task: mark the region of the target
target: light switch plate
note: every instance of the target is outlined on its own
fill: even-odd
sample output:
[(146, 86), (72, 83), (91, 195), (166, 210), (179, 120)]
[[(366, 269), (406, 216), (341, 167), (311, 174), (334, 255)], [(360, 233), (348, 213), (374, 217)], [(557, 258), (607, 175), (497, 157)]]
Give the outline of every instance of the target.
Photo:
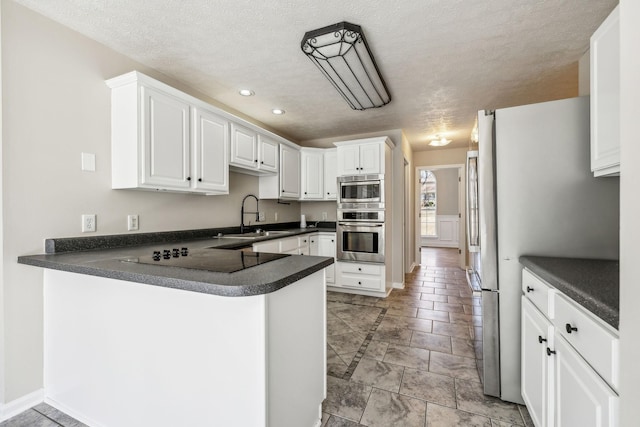
[(91, 153), (81, 153), (81, 167), (82, 171), (86, 171), (95, 172), (96, 168), (95, 158), (95, 154)]
[(127, 220), (127, 230), (130, 231), (134, 231), (139, 229), (139, 216), (136, 214), (131, 214), (133, 215), (128, 215)]

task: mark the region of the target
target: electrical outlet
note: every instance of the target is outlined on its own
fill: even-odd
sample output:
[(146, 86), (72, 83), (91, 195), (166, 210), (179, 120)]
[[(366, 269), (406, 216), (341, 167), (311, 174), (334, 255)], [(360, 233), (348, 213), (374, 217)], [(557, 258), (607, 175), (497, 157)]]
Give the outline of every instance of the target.
[(278, 212), (275, 212), (274, 215), (274, 219), (277, 223), (278, 219)]
[(131, 214), (133, 215), (128, 215), (127, 220), (127, 230), (130, 231), (134, 231), (139, 229), (139, 216), (135, 214)]
[(327, 219), (327, 212), (322, 212), (322, 221), (326, 221)]
[(266, 220), (265, 212), (259, 212), (258, 217), (258, 221), (263, 222)]
[(95, 232), (97, 227), (96, 226), (96, 215), (94, 214), (86, 214), (82, 215), (82, 232)]

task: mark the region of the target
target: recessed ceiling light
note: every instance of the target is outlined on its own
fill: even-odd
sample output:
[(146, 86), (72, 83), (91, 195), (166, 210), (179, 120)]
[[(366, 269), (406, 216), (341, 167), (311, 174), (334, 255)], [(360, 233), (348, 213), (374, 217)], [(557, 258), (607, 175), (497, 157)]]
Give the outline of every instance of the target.
[(281, 115), (285, 114), (285, 110), (281, 109), (277, 109), (277, 108), (272, 110), (272, 113), (276, 115)]
[(239, 94), (243, 96), (251, 96), (255, 95), (255, 92), (249, 89), (241, 89), (240, 91), (239, 89)]

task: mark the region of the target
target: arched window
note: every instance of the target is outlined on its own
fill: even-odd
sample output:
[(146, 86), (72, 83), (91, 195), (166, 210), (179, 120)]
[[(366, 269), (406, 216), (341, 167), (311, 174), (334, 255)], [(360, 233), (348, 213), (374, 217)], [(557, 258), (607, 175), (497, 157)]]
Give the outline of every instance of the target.
[(436, 228), (436, 215), (437, 193), (437, 182), (436, 177), (431, 170), (420, 170), (420, 177), (419, 181), (420, 187), (420, 214), (421, 236), (426, 237), (437, 237)]

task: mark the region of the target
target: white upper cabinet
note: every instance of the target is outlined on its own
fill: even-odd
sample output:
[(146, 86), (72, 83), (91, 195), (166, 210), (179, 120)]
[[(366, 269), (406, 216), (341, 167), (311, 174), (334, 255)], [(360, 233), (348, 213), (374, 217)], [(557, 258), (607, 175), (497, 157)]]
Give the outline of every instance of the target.
[(258, 135), (258, 148), (260, 164), (260, 170), (267, 172), (277, 172), (278, 170), (279, 147), (278, 143), (267, 138), (261, 135)]
[(337, 176), (365, 174), (385, 174), (385, 160), (387, 145), (389, 141), (387, 137), (379, 137), (360, 140), (340, 142), (334, 143), (337, 147)]
[(194, 144), (192, 168), (194, 172), (193, 183), (194, 188), (209, 192), (228, 193), (229, 183), (228, 162), (227, 164), (229, 141), (229, 121), (202, 108), (192, 108), (193, 122), (193, 134)]
[(619, 6), (617, 6), (591, 37), (590, 49), (591, 135), (591, 168), (595, 176), (619, 175), (620, 169), (620, 51)]
[(282, 145), (280, 151), (280, 157), (281, 165), (280, 172), (281, 198), (291, 198), (298, 199), (300, 195), (300, 150), (293, 147)]
[(301, 191), (301, 169), (300, 148), (292, 145), (279, 144), (279, 168), (277, 174), (268, 176), (260, 176), (259, 181), (259, 198), (264, 199), (299, 199)]
[(190, 108), (189, 104), (162, 92), (146, 87), (141, 87), (140, 91), (142, 98), (141, 118), (142, 148), (142, 185), (156, 188), (185, 189), (190, 188), (190, 127), (189, 123), (190, 113)]
[(301, 157), (301, 183), (302, 185), (301, 200), (324, 200), (323, 187), (324, 181), (323, 177), (324, 173), (324, 156), (323, 150), (315, 149), (308, 149), (302, 148), (300, 153)]
[(323, 194), (325, 200), (337, 200), (337, 149), (327, 149), (324, 153), (324, 183)]
[(267, 138), (255, 131), (247, 127), (232, 123), (231, 126), (231, 148), (229, 164), (233, 171), (254, 175), (275, 174), (278, 169), (278, 143)]
[(132, 72), (107, 81), (108, 86), (112, 89), (112, 189), (132, 189), (155, 190), (209, 194), (228, 194), (227, 156), (229, 124), (228, 120), (194, 104), (189, 96), (166, 85), (137, 72)]
[(231, 140), (230, 161), (230, 165), (245, 168), (254, 169), (258, 169), (258, 148), (257, 143), (258, 137), (257, 132), (236, 124), (231, 124)]

